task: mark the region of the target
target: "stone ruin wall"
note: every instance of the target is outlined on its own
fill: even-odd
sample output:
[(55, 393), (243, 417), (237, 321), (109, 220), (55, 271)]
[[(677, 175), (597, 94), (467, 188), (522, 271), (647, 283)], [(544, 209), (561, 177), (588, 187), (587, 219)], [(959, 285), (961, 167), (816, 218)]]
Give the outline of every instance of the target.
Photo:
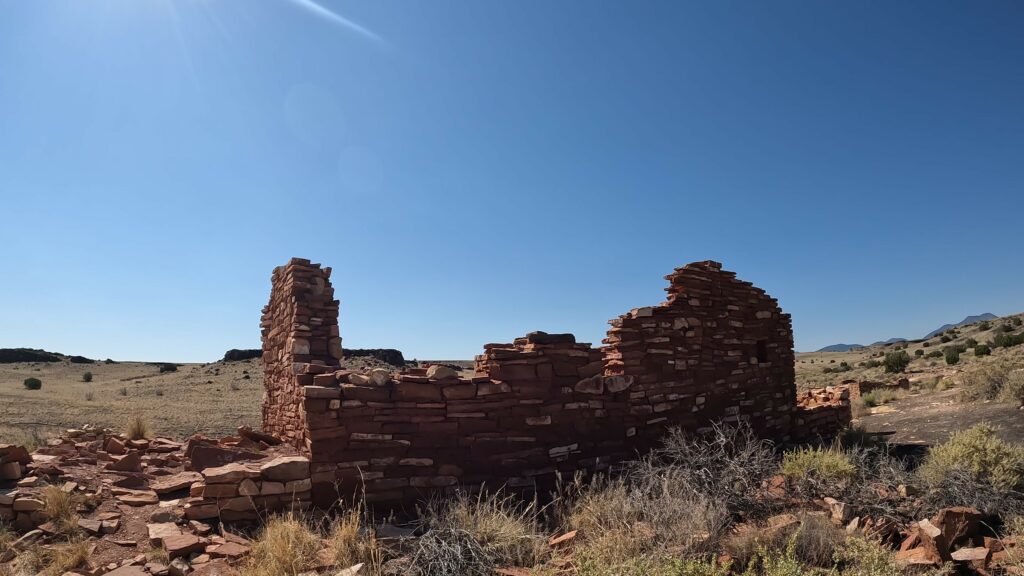
[(410, 501), (434, 490), (458, 486), (533, 487), (551, 480), (555, 471), (599, 470), (656, 445), (669, 426), (699, 432), (714, 422), (747, 422), (761, 435), (779, 441), (834, 434), (849, 409), (848, 398), (797, 404), (791, 322), (772, 297), (712, 261), (694, 263), (670, 273), (667, 302), (633, 310), (613, 320), (603, 348), (577, 342), (571, 334), (532, 333), (508, 343), (484, 345), (484, 353), (476, 358), (476, 376), (468, 378), (442, 371), (417, 369), (369, 378), (339, 370), (341, 344), (337, 327), (338, 304), (329, 281), (330, 269), (296, 258), (287, 265), (274, 270), (272, 294), (262, 322), (266, 394), (263, 407), (264, 429), (296, 446), (310, 458), (313, 500), (325, 506), (340, 497), (363, 493), (368, 501)]
[(318, 366), (325, 373), (330, 366), (336, 369), (342, 356), (338, 322), (339, 301), (334, 298), (334, 290), (330, 283), (331, 268), (322, 268), (302, 259), (292, 259), (287, 266), (274, 268), (270, 303), (264, 307), (261, 322), (263, 349), (262, 359), (266, 392), (262, 407), (263, 428), (266, 432), (288, 440), (297, 447), (303, 448), (306, 437), (305, 412), (302, 408), (303, 386), (312, 384)]

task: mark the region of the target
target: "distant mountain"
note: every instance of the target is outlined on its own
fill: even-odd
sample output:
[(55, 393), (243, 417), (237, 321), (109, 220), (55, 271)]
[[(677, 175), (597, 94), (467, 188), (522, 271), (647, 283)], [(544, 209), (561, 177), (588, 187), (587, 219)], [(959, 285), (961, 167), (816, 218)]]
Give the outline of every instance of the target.
[(990, 313), (984, 313), (976, 316), (968, 316), (961, 322), (954, 324), (947, 324), (929, 333), (924, 337), (927, 339), (939, 335), (949, 329), (987, 320), (994, 320), (999, 317)]
[(851, 350), (864, 347), (863, 345), (855, 344), (834, 344), (822, 348), (816, 351), (819, 352), (847, 352)]
[(882, 346), (895, 343), (902, 342), (906, 342), (907, 340), (903, 338), (893, 338), (883, 341), (878, 341), (871, 344), (870, 346)]

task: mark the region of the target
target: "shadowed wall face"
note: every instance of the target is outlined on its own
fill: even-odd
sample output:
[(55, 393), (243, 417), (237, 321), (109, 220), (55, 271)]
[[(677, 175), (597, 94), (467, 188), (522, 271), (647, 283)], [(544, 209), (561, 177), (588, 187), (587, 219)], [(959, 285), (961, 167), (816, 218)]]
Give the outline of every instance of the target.
[(463, 377), (453, 371), (416, 369), (372, 378), (337, 369), (340, 349), (336, 320), (338, 305), (329, 282), (330, 270), (296, 259), (274, 271), (272, 296), (263, 318), (265, 383), (264, 428), (303, 449), (312, 461), (313, 499), (325, 505), (342, 495), (364, 492), (368, 501), (405, 501), (424, 496), (423, 492), (459, 486), (532, 487), (555, 473), (602, 469), (654, 446), (670, 426), (698, 432), (717, 422), (746, 422), (766, 438), (789, 441), (796, 418), (806, 423), (796, 399), (791, 322), (770, 296), (711, 261), (690, 264), (669, 274), (668, 301), (656, 306), (635, 309), (613, 320), (603, 348), (577, 342), (571, 334), (532, 333), (505, 344), (487, 344), (476, 360), (476, 376)]

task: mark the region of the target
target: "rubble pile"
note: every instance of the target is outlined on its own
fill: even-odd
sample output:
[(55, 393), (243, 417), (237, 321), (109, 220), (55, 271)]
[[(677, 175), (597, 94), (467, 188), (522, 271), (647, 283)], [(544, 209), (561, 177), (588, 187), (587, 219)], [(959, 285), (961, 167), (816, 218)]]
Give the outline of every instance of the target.
[[(0, 445), (0, 524), (15, 529), (21, 536), (8, 550), (0, 550), (0, 562), (12, 561), (18, 553), (34, 546), (58, 542), (72, 531), (90, 539), (90, 567), (74, 572), (88, 575), (201, 574), (200, 566), (210, 566), (210, 574), (225, 573), (248, 553), (248, 541), (222, 530), (223, 523), (260, 520), (270, 511), (305, 510), (310, 506), (309, 460), (272, 436), (241, 426), (238, 436), (216, 439), (195, 436), (182, 443), (167, 438), (133, 439), (107, 429), (86, 427), (66, 431), (31, 453), (21, 446)], [(73, 507), (58, 518), (50, 517), (48, 501), (63, 493)], [(155, 548), (161, 551), (167, 562), (152, 562), (145, 554)]]

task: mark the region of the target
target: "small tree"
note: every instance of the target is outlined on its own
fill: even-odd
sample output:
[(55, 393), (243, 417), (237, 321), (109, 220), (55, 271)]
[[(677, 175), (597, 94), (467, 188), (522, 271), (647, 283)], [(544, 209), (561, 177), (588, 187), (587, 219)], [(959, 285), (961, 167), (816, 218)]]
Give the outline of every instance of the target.
[(82, 381), (88, 383), (92, 381), (93, 379), (93, 374), (88, 371), (82, 374)]
[(902, 350), (886, 354), (884, 359), (885, 373), (903, 373), (911, 362), (910, 356), (905, 351)]
[(41, 389), (42, 383), (40, 379), (34, 377), (30, 377), (24, 380), (23, 384), (26, 389), (33, 390), (37, 390)]

